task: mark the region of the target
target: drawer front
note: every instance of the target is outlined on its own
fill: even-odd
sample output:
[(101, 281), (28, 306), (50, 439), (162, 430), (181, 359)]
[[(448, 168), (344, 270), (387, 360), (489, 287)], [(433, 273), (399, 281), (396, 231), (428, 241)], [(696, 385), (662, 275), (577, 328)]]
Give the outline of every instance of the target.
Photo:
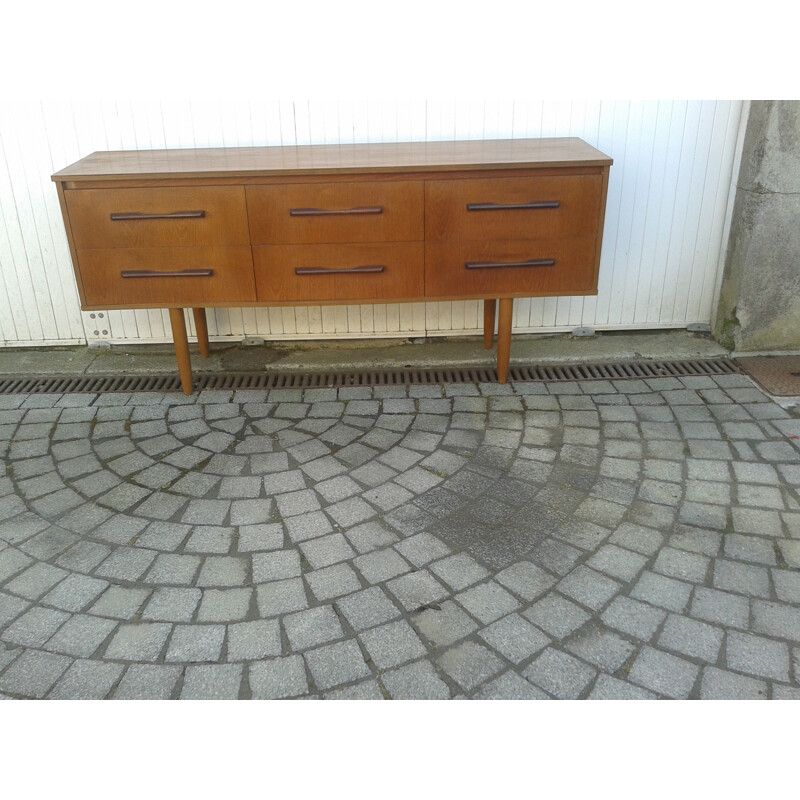
[(424, 292), (424, 244), (415, 242), (405, 242), (393, 244), (374, 244), (259, 246), (253, 248), (257, 294), (259, 302), (280, 301), (325, 302), (360, 301), (376, 301), (422, 297)]
[(65, 196), (76, 249), (249, 244), (244, 187), (213, 187), (177, 188), (99, 189), (67, 190)]
[(302, 244), (352, 242), (417, 241), (424, 239), (424, 192), (422, 182), (378, 182), (359, 183), (301, 184), (246, 187), (252, 244)]
[(230, 246), (224, 247), (113, 249), (78, 250), (78, 260), (87, 306), (133, 306), (156, 307), (179, 306), (200, 306), (223, 302), (252, 302), (256, 299), (250, 246)]
[(453, 239), (462, 240), (468, 239), (547, 238), (561, 236), (593, 235), (597, 230), (600, 217), (603, 181), (601, 174), (593, 175), (576, 175), (432, 181), (426, 183), (426, 239), (431, 240)]
[(540, 296), (597, 293), (597, 276), (595, 267), (596, 237), (577, 237), (560, 239), (445, 242), (432, 242), (426, 246), (426, 296), (467, 296), (490, 297), (499, 295)]

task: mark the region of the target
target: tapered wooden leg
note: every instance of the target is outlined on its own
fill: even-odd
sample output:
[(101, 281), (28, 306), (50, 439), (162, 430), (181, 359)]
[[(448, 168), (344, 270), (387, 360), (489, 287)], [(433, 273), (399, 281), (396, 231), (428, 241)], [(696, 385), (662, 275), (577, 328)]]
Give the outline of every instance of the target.
[(513, 302), (513, 298), (500, 298), (499, 303), (498, 328), (497, 359), (497, 371), (499, 383), (506, 383), (508, 374), (510, 353), (511, 333)]
[(183, 391), (186, 395), (191, 395), (193, 390), (192, 383), (192, 374), (187, 332), (183, 308), (170, 308), (169, 311), (176, 357), (181, 384)]
[(202, 358), (208, 358), (209, 354), (208, 328), (207, 325), (206, 312), (205, 308), (192, 308), (198, 343), (199, 351)]
[(484, 347), (491, 350), (494, 340), (494, 334), (496, 307), (496, 299), (484, 299), (483, 303), (484, 313)]

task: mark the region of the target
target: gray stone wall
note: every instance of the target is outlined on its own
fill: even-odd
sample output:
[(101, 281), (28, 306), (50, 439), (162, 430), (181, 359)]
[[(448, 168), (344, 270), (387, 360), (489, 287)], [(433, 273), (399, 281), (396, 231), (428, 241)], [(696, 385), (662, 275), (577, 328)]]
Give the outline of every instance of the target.
[(741, 352), (800, 349), (800, 101), (752, 101), (737, 187), (719, 306), (714, 325), (714, 335), (727, 348)]

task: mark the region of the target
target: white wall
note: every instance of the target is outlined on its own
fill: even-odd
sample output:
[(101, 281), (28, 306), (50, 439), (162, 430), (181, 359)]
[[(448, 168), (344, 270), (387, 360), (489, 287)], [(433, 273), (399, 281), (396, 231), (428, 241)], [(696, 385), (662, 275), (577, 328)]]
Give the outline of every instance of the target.
[[(672, 327), (710, 321), (720, 263), (734, 167), (747, 105), (742, 101), (530, 101), (500, 102), (351, 103), (317, 102), (5, 103), (0, 111), (0, 346), (76, 343), (95, 340), (153, 342), (171, 339), (166, 311), (81, 312), (52, 173), (96, 150), (455, 139), (579, 136), (613, 158), (597, 297), (523, 299), (515, 301), (514, 326), (517, 332), (567, 331), (579, 326), (609, 329)], [(482, 322), (477, 301), (383, 305), (214, 310), (208, 314), (211, 337), (303, 338), (442, 335), (477, 332)]]

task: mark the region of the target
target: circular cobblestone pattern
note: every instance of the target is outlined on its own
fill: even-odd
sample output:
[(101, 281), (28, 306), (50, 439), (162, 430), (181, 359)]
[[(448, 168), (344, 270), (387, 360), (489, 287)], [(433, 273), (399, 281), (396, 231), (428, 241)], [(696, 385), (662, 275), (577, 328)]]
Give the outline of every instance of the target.
[(10, 698), (790, 698), (800, 696), (800, 449), (800, 423), (739, 375), (710, 378), (296, 390), (205, 392), (198, 394), (0, 396), (0, 445), (6, 469), (0, 480), (0, 695)]

